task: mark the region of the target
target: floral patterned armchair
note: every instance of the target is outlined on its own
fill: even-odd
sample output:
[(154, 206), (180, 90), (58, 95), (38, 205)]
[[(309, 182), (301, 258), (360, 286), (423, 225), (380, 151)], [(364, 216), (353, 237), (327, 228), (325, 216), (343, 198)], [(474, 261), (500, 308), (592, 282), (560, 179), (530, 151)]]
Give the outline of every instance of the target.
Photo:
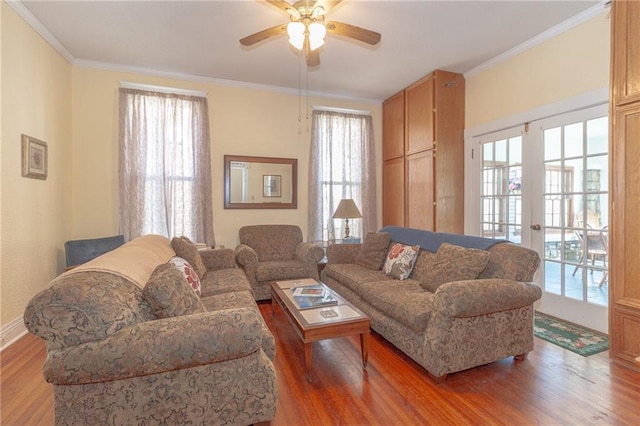
[(252, 286), (256, 300), (263, 300), (271, 298), (269, 283), (272, 281), (302, 278), (310, 278), (319, 279), (318, 264), (324, 257), (324, 250), (315, 244), (303, 242), (302, 231), (297, 225), (253, 225), (240, 228), (239, 233), (239, 244), (236, 248), (236, 260), (247, 276)]

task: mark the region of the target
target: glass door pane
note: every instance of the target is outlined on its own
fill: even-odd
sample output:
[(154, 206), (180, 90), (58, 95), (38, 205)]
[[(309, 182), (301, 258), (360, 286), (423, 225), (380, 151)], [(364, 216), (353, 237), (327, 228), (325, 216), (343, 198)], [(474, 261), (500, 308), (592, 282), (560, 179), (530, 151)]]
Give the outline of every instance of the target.
[(519, 244), (522, 238), (522, 135), (483, 142), (482, 149), (481, 216), (482, 236), (489, 238), (497, 238), (506, 239)]
[(549, 128), (543, 130), (544, 148), (544, 254), (545, 292), (575, 300), (604, 306), (608, 304), (607, 278), (608, 274), (608, 172), (607, 135), (608, 117), (600, 117), (596, 119), (576, 122)]

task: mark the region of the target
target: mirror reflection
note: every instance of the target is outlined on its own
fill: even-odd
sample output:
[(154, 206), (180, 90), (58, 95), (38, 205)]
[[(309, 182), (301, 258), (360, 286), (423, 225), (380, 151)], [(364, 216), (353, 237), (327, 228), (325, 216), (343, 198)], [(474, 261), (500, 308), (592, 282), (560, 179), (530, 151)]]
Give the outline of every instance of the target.
[(226, 155), (225, 160), (225, 208), (265, 209), (270, 208), (274, 209), (297, 208), (297, 159), (263, 157), (237, 156)]

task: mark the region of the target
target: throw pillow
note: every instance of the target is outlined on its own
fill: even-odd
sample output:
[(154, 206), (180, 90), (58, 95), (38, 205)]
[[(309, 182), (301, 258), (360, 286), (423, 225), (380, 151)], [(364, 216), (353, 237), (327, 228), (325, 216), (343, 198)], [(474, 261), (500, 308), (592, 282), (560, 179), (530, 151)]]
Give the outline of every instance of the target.
[(193, 267), (200, 278), (202, 278), (206, 272), (206, 268), (198, 251), (194, 243), (192, 243), (187, 237), (174, 237), (171, 241), (171, 245), (177, 256), (183, 258)]
[(165, 263), (157, 266), (153, 272), (142, 293), (144, 298), (151, 306), (157, 318), (166, 318), (205, 312), (207, 311), (202, 301), (195, 293), (182, 274), (173, 264)]
[(490, 253), (484, 250), (467, 248), (446, 243), (444, 243), (439, 247), (433, 267), (425, 273), (424, 280), (420, 284), (428, 291), (435, 292), (437, 288), (446, 283), (450, 282), (476, 279), (484, 269), (489, 261)]
[(355, 263), (361, 266), (374, 270), (379, 270), (383, 266), (387, 253), (390, 241), (390, 237), (389, 233), (383, 232), (369, 232), (366, 237), (355, 259)]
[(201, 294), (201, 282), (199, 277), (192, 266), (184, 259), (175, 255), (169, 262), (175, 266), (184, 276), (186, 280), (191, 286), (197, 295), (200, 296)]
[(401, 280), (407, 279), (410, 275), (414, 266), (419, 253), (419, 245), (411, 246), (398, 243), (394, 243), (390, 249), (383, 267), (383, 272), (390, 277)]

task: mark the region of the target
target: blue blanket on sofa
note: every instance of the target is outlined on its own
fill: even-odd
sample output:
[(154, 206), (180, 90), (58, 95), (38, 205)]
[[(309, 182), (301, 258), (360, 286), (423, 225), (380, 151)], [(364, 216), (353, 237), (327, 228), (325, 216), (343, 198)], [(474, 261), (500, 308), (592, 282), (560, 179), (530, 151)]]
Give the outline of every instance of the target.
[(381, 228), (379, 232), (386, 232), (390, 234), (391, 241), (397, 242), (409, 245), (419, 245), (421, 249), (433, 252), (436, 252), (442, 243), (447, 243), (464, 247), (487, 250), (494, 245), (503, 242), (508, 242), (508, 240), (498, 239), (492, 239), (461, 234), (445, 233), (394, 226), (389, 226)]

